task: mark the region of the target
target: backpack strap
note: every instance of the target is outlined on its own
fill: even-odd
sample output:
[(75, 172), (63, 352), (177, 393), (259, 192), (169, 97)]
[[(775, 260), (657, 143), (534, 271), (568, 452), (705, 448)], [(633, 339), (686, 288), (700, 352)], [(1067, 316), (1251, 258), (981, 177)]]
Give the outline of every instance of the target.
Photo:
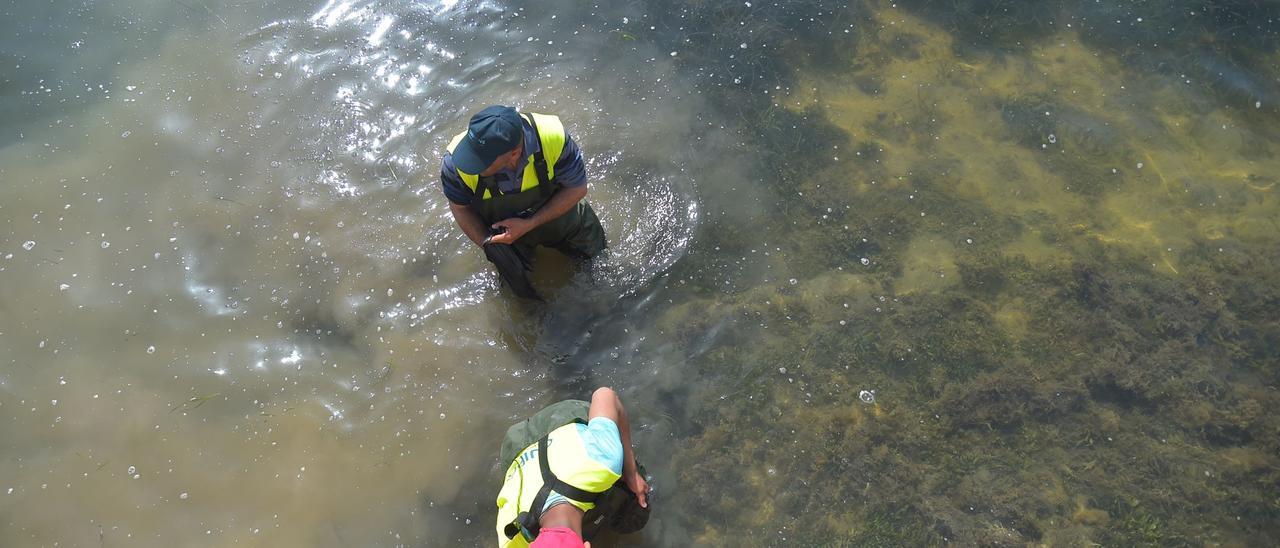
[[(580, 502), (594, 503), (602, 494), (583, 490), (562, 481), (550, 470), (547, 454), (548, 438), (545, 436), (538, 441), (539, 465), (543, 481), (543, 485), (532, 502), (529, 510), (517, 516), (517, 521), (530, 541), (538, 536), (540, 528), (539, 522), (543, 507), (550, 493), (553, 489), (567, 498)], [(515, 538), (509, 528), (505, 531), (509, 538)]]

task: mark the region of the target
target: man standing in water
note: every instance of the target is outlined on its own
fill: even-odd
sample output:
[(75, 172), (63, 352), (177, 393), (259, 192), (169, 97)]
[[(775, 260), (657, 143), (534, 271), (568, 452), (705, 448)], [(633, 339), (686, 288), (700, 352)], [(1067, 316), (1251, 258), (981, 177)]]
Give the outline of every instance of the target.
[(497, 499), (498, 512), (496, 525), (499, 548), (583, 548), (585, 538), (592, 538), (603, 526), (622, 534), (636, 532), (647, 523), (649, 487), (632, 451), (629, 420), (619, 397), (610, 388), (599, 388), (592, 395), (591, 401), (567, 400), (552, 405), (509, 429), (500, 453), (501, 462), (507, 466), (503, 485)]
[[(523, 275), (529, 268), (535, 245), (553, 247), (574, 259), (585, 260), (602, 251), (607, 245), (603, 230), (595, 213), (584, 199), (587, 193), (586, 174), (581, 152), (557, 116), (518, 112), (512, 107), (496, 105), (485, 108), (471, 118), (468, 129), (452, 139), (442, 160), (441, 183), (455, 220), (464, 233), (477, 245), (481, 246), (519, 296), (537, 298), (536, 293), (526, 296), (524, 289), (533, 292)], [(513, 268), (512, 250), (520, 262)]]

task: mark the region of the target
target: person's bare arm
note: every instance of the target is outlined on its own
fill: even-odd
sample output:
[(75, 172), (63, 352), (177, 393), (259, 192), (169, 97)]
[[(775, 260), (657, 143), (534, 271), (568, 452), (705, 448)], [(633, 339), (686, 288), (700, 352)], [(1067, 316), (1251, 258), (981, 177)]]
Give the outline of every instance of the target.
[(449, 202), (451, 212), (457, 224), (469, 238), (478, 246), (482, 246), (485, 239), (489, 236), (489, 232), (480, 216), (467, 205), (461, 205), (453, 202)]
[(631, 444), (630, 427), (628, 417), (620, 399), (614, 391), (607, 387), (602, 387), (593, 392), (588, 414), (588, 418), (605, 417), (613, 420), (618, 427), (624, 452), (624, 459), (622, 476), (627, 485), (637, 496), (639, 502), (642, 507), (647, 507), (648, 484), (638, 470)]
[(493, 228), (502, 227), (506, 228), (506, 232), (494, 235), (490, 241), (494, 243), (512, 244), (529, 231), (565, 214), (587, 195), (587, 184), (576, 187), (558, 189), (552, 196), (549, 201), (532, 216), (527, 219), (515, 217), (499, 221), (493, 224)]

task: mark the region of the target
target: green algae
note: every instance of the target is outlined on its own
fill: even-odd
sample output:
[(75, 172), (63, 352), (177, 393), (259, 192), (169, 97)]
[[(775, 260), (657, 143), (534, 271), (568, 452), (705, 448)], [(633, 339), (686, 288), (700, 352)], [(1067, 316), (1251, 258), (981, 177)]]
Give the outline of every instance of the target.
[[(780, 208), (755, 227), (780, 252), (758, 262), (778, 273), (726, 293), (714, 282), (695, 283), (658, 323), (681, 326), (679, 345), (692, 349), (688, 375), (710, 381), (687, 392), (690, 430), (672, 457), (681, 524), (702, 545), (1127, 545), (1272, 544), (1280, 540), (1280, 432), (1277, 353), (1280, 341), (1280, 253), (1275, 246), (1279, 208), (1273, 185), (1280, 149), (1245, 113), (1187, 89), (1114, 51), (1118, 35), (1085, 38), (1060, 23), (1089, 10), (1065, 3), (1044, 11), (1006, 2), (960, 2), (980, 10), (907, 2), (923, 16), (875, 2), (853, 8), (861, 20), (849, 55), (826, 56), (825, 72), (802, 58), (791, 64), (761, 61), (787, 89), (764, 102), (727, 91), (719, 98), (763, 114), (736, 128), (748, 136)], [(737, 239), (712, 219), (702, 242), (746, 257), (757, 242)], [(694, 255), (682, 269), (703, 270), (710, 259)], [(860, 390), (875, 390), (876, 403), (862, 403)], [(1267, 56), (1252, 43), (1248, 56)]]

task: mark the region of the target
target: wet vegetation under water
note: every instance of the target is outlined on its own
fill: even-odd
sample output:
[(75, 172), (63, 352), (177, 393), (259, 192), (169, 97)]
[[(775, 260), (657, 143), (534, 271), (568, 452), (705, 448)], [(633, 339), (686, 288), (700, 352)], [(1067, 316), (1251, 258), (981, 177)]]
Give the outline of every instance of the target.
[[(772, 210), (745, 240), (733, 222), (711, 215), (697, 237), (720, 254), (693, 254), (674, 270), (683, 298), (660, 321), (684, 333), (689, 376), (713, 381), (666, 388), (693, 401), (682, 411), (692, 426), (673, 457), (684, 525), (699, 542), (715, 545), (1174, 545), (1269, 545), (1280, 542), (1280, 366), (1280, 247), (1276, 246), (1280, 160), (1276, 104), (1252, 82), (1276, 82), (1278, 12), (1255, 3), (1153, 5), (1141, 30), (1105, 27), (1103, 20), (1142, 18), (1141, 4), (1126, 10), (1065, 1), (1027, 13), (1020, 3), (971, 1), (956, 3), (861, 4), (847, 10), (826, 4), (724, 8), (709, 2), (672, 2), (683, 26), (703, 29), (706, 56), (731, 33), (769, 40), (771, 29), (791, 28), (793, 41), (764, 52), (742, 47), (724, 80), (710, 79), (706, 94), (758, 158)], [(1237, 71), (1193, 88), (1176, 75), (1203, 65), (1207, 56), (1231, 60)], [(828, 15), (812, 33), (792, 18), (819, 11)], [(733, 283), (696, 273), (727, 269), (755, 284)], [(1173, 20), (1178, 10), (1207, 14), (1190, 22)], [(705, 65), (694, 58), (685, 67), (705, 77)], [(734, 86), (732, 70), (755, 76)], [(876, 403), (859, 401), (863, 390), (875, 390)], [(1158, 36), (1162, 50), (1143, 43)]]

